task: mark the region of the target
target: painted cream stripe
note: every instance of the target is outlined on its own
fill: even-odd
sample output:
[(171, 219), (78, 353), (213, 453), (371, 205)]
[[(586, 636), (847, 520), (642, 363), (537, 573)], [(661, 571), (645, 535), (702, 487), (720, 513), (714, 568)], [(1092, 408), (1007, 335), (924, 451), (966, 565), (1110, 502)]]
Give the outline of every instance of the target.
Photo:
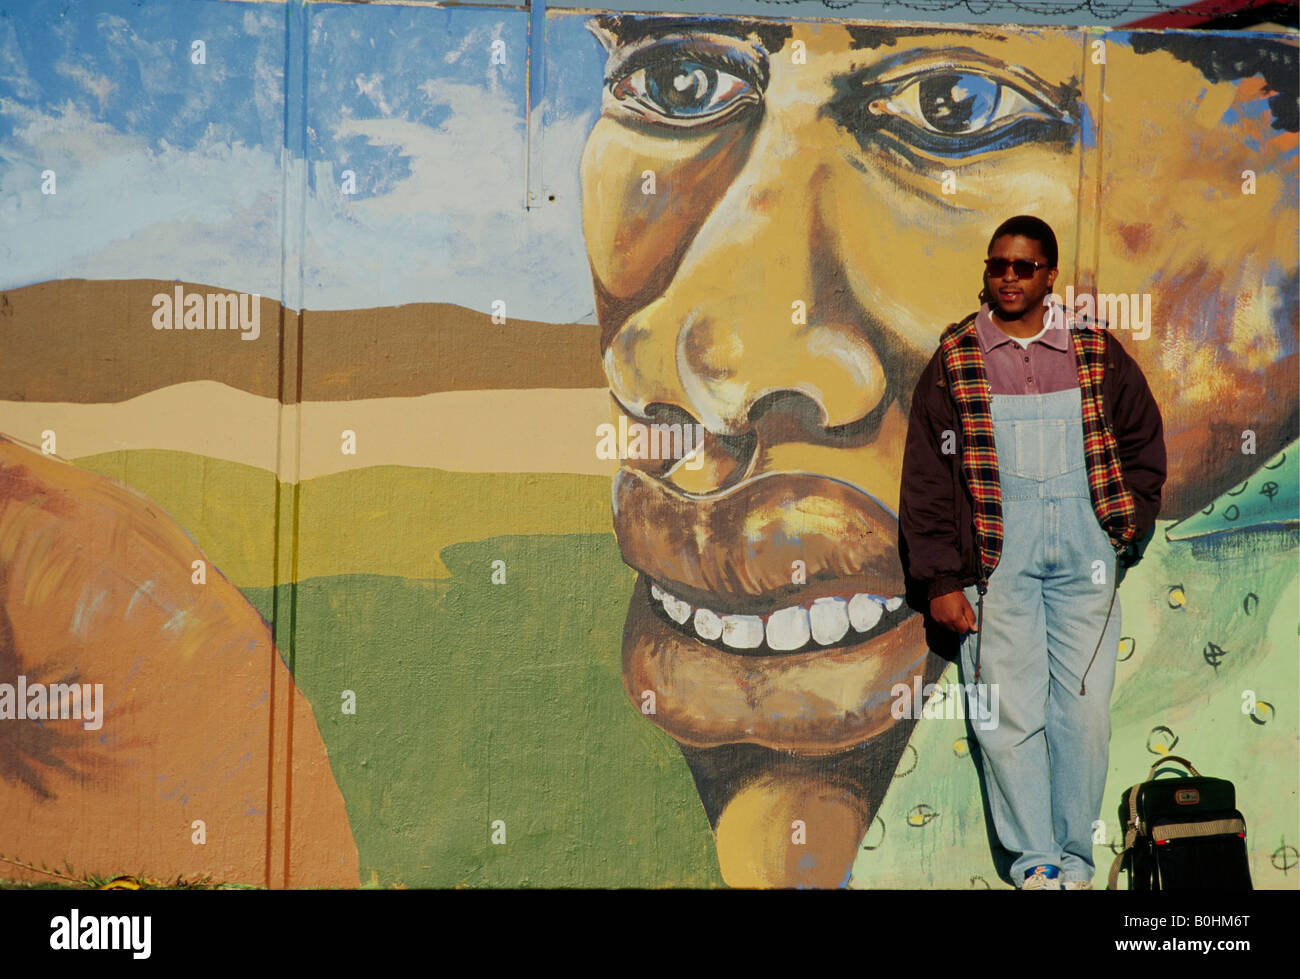
[[(275, 471), (287, 482), (378, 465), (399, 465), (465, 472), (529, 472), (613, 475), (618, 462), (596, 458), (596, 427), (611, 420), (608, 390), (598, 388), (455, 391), (419, 396), (281, 406), (276, 400), (250, 394), (212, 380), (176, 384), (117, 404), (85, 404), (0, 401), (0, 434), (39, 447), (45, 430), (56, 433), (55, 454), (67, 459), (130, 449), (175, 449)], [(356, 432), (356, 455), (342, 454), (342, 432)], [(277, 440), (285, 447), (284, 464), (277, 468)], [(285, 426), (281, 434), (276, 425), (281, 417)]]

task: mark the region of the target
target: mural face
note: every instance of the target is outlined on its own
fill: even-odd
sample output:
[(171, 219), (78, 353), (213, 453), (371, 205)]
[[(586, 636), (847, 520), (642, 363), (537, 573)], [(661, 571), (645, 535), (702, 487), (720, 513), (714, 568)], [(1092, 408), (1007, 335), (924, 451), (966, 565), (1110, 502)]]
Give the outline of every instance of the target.
[[(1068, 31), (976, 31), (601, 17), (589, 23), (609, 54), (601, 112), (582, 157), (583, 217), (614, 410), (632, 423), (702, 423), (707, 433), (695, 467), (628, 460), (614, 480), (614, 526), (625, 561), (640, 574), (623, 638), (625, 685), (636, 703), (655, 693), (653, 721), (682, 744), (716, 831), (724, 878), (736, 884), (841, 882), (902, 745), (888, 697), (893, 684), (938, 673), (919, 618), (904, 602), (895, 517), (910, 391), (945, 325), (974, 310), (990, 231), (1011, 214), (1034, 213), (1054, 227), (1062, 247), (1055, 290), (1151, 296), (1151, 338), (1121, 335), (1162, 405), (1171, 462), (1163, 518), (1188, 516), (1259, 465), (1233, 441), (1251, 428), (1265, 456), (1295, 437), (1295, 312), (1277, 304), (1295, 291), (1294, 239), (1283, 216), (1295, 210), (1295, 184), (1272, 176), (1243, 197), (1242, 170), (1276, 171), (1296, 154), (1293, 92), (1275, 100), (1253, 65), (1204, 69), (1209, 40), (1091, 39)], [(791, 838), (790, 825), (816, 808), (825, 828), (810, 859)]]

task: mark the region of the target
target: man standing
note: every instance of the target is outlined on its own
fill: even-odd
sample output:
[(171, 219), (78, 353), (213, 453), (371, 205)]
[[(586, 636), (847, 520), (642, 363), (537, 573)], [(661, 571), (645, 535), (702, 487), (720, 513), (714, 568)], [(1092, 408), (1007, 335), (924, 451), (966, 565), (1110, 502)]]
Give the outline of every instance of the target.
[(1086, 329), (1049, 297), (1057, 274), (1057, 241), (1051, 228), (1038, 218), (1020, 215), (1001, 224), (989, 243), (981, 310), (945, 330), (914, 391), (903, 463), (899, 516), (904, 567), (923, 589), (931, 619), (962, 636), (960, 660), (971, 698), (985, 697), (989, 685), (998, 685), (999, 718), (992, 730), (977, 729), (992, 816), (1001, 844), (1016, 854), (1010, 877), (1022, 889), (1090, 889), (1093, 872), (1092, 823), (1098, 817), (1107, 774), (1110, 727), (1109, 706), (1120, 633), (1118, 574), (1134, 562), (1157, 517), (1167, 464), (1161, 415), (1139, 366), (1105, 329)]

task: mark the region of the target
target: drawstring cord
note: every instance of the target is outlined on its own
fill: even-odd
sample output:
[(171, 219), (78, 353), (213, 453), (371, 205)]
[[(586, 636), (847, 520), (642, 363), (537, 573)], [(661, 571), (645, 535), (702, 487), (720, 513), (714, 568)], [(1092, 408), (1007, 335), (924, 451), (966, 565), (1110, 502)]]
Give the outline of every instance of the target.
[(1106, 631), (1117, 590), (1119, 573), (1119, 560), (1117, 555), (1112, 581), (1112, 591), (1106, 618), (1094, 652), (1081, 680), (1080, 695), (1086, 695), (1086, 677), (1098, 653)]
[[(1112, 576), (1112, 591), (1105, 621), (1092, 656), (1081, 680), (1080, 695), (1086, 695), (1086, 678), (1097, 656), (1107, 628), (1117, 591), (1119, 566), (1117, 557), (1115, 572)], [(986, 579), (982, 577), (977, 583), (978, 594), (977, 613), (977, 643), (974, 682), (978, 685), (980, 681), (982, 634), (982, 616), (984, 597), (987, 587)]]

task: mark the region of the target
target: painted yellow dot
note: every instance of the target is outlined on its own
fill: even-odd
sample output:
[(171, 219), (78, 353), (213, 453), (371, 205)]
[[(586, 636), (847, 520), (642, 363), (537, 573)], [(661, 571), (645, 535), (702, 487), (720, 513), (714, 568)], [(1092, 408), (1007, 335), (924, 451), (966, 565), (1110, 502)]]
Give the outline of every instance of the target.
[(141, 882), (137, 879), (127, 876), (120, 876), (101, 886), (101, 890), (115, 890), (120, 889), (133, 890), (137, 890), (141, 889)]
[(907, 819), (908, 824), (914, 827), (922, 827), (926, 825), (936, 818), (938, 814), (932, 808), (925, 804), (921, 804), (916, 807), (908, 814)]

